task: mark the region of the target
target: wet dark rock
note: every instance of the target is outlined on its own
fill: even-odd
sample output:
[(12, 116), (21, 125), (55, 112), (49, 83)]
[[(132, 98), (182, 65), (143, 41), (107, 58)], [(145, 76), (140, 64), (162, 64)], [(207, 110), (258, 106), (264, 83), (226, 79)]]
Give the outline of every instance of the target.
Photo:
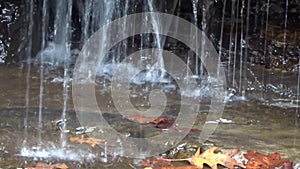
[(181, 142), (175, 146), (167, 153), (167, 157), (171, 159), (180, 159), (189, 158), (194, 155), (198, 148), (202, 146), (203, 145), (198, 142), (196, 142), (192, 140), (186, 140), (183, 142)]
[[(14, 64), (27, 59), (30, 55), (33, 59), (41, 49), (41, 44), (42, 34), (41, 30), (42, 24), (42, 5), (43, 1), (32, 0), (33, 5), (30, 4), (31, 0), (23, 1), (4, 0), (0, 2), (0, 63)], [(260, 29), (264, 29), (265, 25), (264, 21), (266, 12), (269, 6), (269, 24), (274, 24), (282, 27), (284, 25), (285, 13), (287, 9), (288, 23), (289, 28), (292, 23), (298, 23), (300, 19), (300, 4), (298, 0), (289, 1), (289, 5), (286, 10), (286, 1), (281, 1), (271, 0), (269, 5), (265, 1), (259, 0), (261, 1), (251, 1), (250, 8), (250, 37), (252, 33), (259, 33)], [(223, 5), (224, 1), (219, 0), (215, 1), (205, 1), (206, 4), (202, 4), (200, 0), (198, 6), (199, 21), (197, 26), (201, 27), (203, 9), (203, 5), (207, 5), (207, 25), (206, 32), (215, 45), (218, 46), (222, 19)], [(187, 20), (193, 22), (193, 11), (191, 0), (179, 0), (177, 5), (173, 5), (174, 1), (167, 0), (165, 1), (155, 1), (158, 11), (161, 11), (169, 13), (174, 13)], [(71, 24), (72, 28), (72, 44), (73, 48), (80, 48), (82, 45), (82, 27), (83, 23), (82, 18), (84, 11), (85, 0), (80, 1), (74, 1), (72, 9), (72, 20)], [(49, 11), (49, 21), (46, 26), (48, 27), (49, 32), (53, 32), (53, 27), (55, 16), (55, 4), (54, 0), (50, 0), (47, 7)], [(230, 25), (231, 14), (232, 12), (231, 6), (233, 1), (226, 1), (225, 19), (225, 34), (230, 31), (226, 25)], [(144, 2), (131, 2), (128, 14), (142, 11), (142, 6)], [(242, 3), (245, 3), (243, 10), (245, 15), (247, 11), (247, 1), (240, 1), (240, 6), (238, 11), (242, 10)], [(242, 20), (245, 25), (246, 23), (246, 14), (244, 17), (234, 21), (240, 23)], [(267, 58), (267, 68), (272, 67), (269, 63), (271, 62), (269, 58)], [(295, 56), (295, 52), (287, 52), (289, 56)], [(30, 34), (30, 24), (32, 24), (32, 29), (34, 33)], [(52, 34), (48, 34), (46, 39), (51, 39)], [(114, 17), (119, 17), (120, 13), (116, 13)], [(32, 46), (27, 46), (32, 42)], [(170, 10), (175, 7), (174, 11)], [(222, 46), (226, 47), (226, 43)], [(260, 59), (265, 61), (265, 58)]]
[[(31, 7), (29, 1), (1, 1), (0, 4), (0, 58), (0, 62), (10, 64), (16, 64), (23, 60), (28, 58), (28, 54), (31, 58), (31, 56), (37, 53), (40, 49), (40, 33), (41, 3), (43, 1), (33, 1), (34, 3), (31, 10)], [(34, 33), (31, 35), (28, 33), (30, 24), (32, 24), (32, 29)], [(33, 43), (31, 47), (27, 46), (29, 42)], [(32, 22), (30, 18), (30, 17), (32, 17)]]

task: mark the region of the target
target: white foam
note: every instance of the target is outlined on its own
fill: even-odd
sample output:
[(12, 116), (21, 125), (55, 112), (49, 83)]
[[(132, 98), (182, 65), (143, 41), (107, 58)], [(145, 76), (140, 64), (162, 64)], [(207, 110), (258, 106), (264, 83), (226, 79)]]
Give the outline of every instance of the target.
[[(170, 79), (164, 77), (162, 72), (161, 73), (155, 69), (141, 72), (141, 70), (129, 63), (120, 63), (116, 64), (101, 64), (98, 69), (97, 74), (97, 76), (101, 76), (104, 77), (109, 80), (113, 80), (113, 77), (115, 78), (114, 80), (116, 80), (121, 83), (124, 82), (128, 82), (128, 81), (134, 84), (143, 84), (148, 82), (151, 83), (162, 83), (166, 84), (171, 82)], [(136, 75), (133, 77), (129, 77), (129, 75)], [(116, 77), (116, 73), (118, 73), (117, 78)]]
[(84, 160), (91, 161), (96, 158), (96, 155), (91, 153), (87, 151), (78, 150), (73, 150), (61, 148), (35, 148), (29, 149), (25, 147), (21, 149), (20, 156), (26, 157), (39, 158), (47, 158), (47, 159), (51, 158), (63, 160), (82, 161)]

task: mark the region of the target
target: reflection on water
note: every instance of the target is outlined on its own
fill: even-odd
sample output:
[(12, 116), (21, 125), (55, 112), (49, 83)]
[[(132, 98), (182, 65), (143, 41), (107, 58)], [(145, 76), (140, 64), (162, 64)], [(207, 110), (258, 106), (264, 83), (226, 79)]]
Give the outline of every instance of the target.
[[(40, 87), (39, 71), (33, 68), (30, 75), (30, 88), (28, 116), (26, 120), (25, 108), (26, 76), (26, 68), (10, 67), (2, 66), (0, 73), (0, 78), (3, 82), (0, 85), (0, 109), (1, 113), (0, 134), (0, 141), (1, 145), (0, 154), (0, 166), (6, 167), (9, 166), (19, 167), (31, 164), (35, 160), (44, 160), (54, 162), (60, 161), (65, 162), (72, 167), (77, 168), (87, 167), (92, 168), (104, 167), (108, 165), (112, 165), (116, 168), (130, 168), (129, 164), (134, 164), (133, 159), (119, 158), (121, 151), (107, 155), (105, 150), (99, 147), (91, 148), (89, 145), (72, 143), (67, 140), (67, 145), (61, 149), (60, 135), (55, 122), (61, 118), (61, 114), (63, 107), (63, 97), (62, 92), (63, 84), (59, 79), (59, 75), (63, 74), (58, 70), (52, 71), (51, 74), (44, 77), (44, 89), (42, 131), (38, 127), (38, 108), (39, 104), (38, 99)], [(251, 100), (240, 100), (233, 94), (228, 101), (218, 128), (207, 142), (228, 148), (244, 147), (242, 149), (250, 149), (257, 150), (264, 153), (270, 153), (276, 151), (281, 153), (284, 158), (292, 160), (296, 162), (300, 162), (300, 129), (298, 123), (299, 117), (297, 117), (298, 107), (298, 102), (289, 100), (280, 99)], [(96, 89), (99, 93), (98, 102), (100, 107), (105, 112), (105, 117), (115, 129), (124, 134), (139, 136), (150, 136), (161, 133), (158, 129), (150, 125), (144, 125), (143, 132), (136, 130), (137, 124), (130, 122), (118, 113), (114, 107), (109, 88), (110, 84), (108, 81), (99, 79)], [(168, 102), (164, 115), (175, 119), (179, 108), (180, 100), (178, 93), (174, 88), (167, 91)], [(137, 109), (145, 109), (149, 108), (147, 92), (138, 87), (133, 87), (131, 94), (131, 102)], [(71, 132), (65, 136), (68, 138), (74, 135), (73, 130), (80, 126), (77, 120), (76, 114), (73, 110), (72, 99), (69, 99), (67, 117), (67, 130)], [(201, 103), (200, 113), (195, 124), (194, 129), (201, 129), (209, 109), (209, 98), (197, 98)], [(197, 132), (191, 132), (182, 142), (197, 142), (199, 135)], [(247, 98), (260, 96), (261, 92), (257, 86), (253, 86), (253, 90), (248, 90)], [(274, 92), (264, 92), (265, 98), (276, 98), (278, 93)], [(295, 84), (293, 80), (286, 80), (287, 88), (293, 88)], [(290, 73), (285, 76), (286, 79), (292, 79), (297, 75)], [(28, 121), (28, 128), (24, 129), (24, 120)], [(149, 85), (148, 91), (158, 86), (153, 85)], [(276, 81), (269, 83), (276, 86)], [(41, 141), (35, 139), (40, 135)], [(101, 125), (94, 124), (100, 129)], [(272, 75), (276, 76), (276, 72)]]

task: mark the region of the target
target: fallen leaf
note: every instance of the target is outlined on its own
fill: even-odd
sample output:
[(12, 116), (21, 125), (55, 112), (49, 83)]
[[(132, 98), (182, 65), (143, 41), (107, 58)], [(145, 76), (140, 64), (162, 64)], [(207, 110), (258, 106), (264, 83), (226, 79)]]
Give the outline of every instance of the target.
[(149, 167), (151, 166), (155, 168), (156, 169), (157, 167), (161, 167), (171, 165), (171, 162), (163, 158), (156, 157), (152, 157), (152, 158), (147, 159), (141, 162), (140, 165), (144, 167)]
[(273, 153), (267, 156), (264, 155), (258, 152), (255, 152), (251, 150), (249, 150), (244, 156), (248, 161), (246, 165), (246, 168), (249, 169), (258, 169), (256, 168), (265, 169), (274, 169), (277, 167), (278, 167), (284, 166), (285, 169), (289, 169), (289, 167), (292, 167), (292, 162), (290, 161), (285, 160), (281, 160), (281, 157), (279, 153)]
[(71, 137), (70, 140), (72, 142), (81, 143), (79, 144), (85, 143), (91, 145), (93, 147), (94, 147), (98, 144), (100, 144), (104, 142), (103, 140), (89, 137)]
[(156, 118), (151, 117), (147, 117), (140, 114), (135, 114), (137, 115), (133, 115), (129, 117), (129, 119), (138, 123), (142, 123), (140, 124), (145, 123), (149, 123), (155, 120)]
[[(155, 127), (156, 127), (164, 131), (165, 130), (169, 130), (172, 125), (174, 124), (175, 120), (172, 120), (165, 117), (155, 118), (151, 117), (147, 117), (139, 114), (137, 114), (129, 117), (130, 120), (143, 124), (144, 123), (151, 123), (155, 125)], [(189, 131), (193, 133), (199, 133), (202, 131), (198, 129), (180, 128), (172, 128), (170, 129), (178, 131), (182, 131), (186, 132)]]
[(191, 157), (190, 162), (192, 164), (198, 167), (203, 168), (203, 165), (206, 164), (212, 168), (213, 169), (217, 169), (217, 166), (218, 164), (226, 167), (232, 169), (230, 168), (234, 168), (234, 166), (237, 166), (244, 167), (244, 165), (240, 163), (239, 163), (234, 159), (231, 157), (233, 156), (239, 152), (239, 150), (233, 150), (232, 152), (225, 154), (218, 153), (214, 153), (214, 151), (219, 147), (212, 147), (210, 148), (201, 154), (200, 153), (200, 148), (198, 148), (198, 149), (194, 156)]
[[(244, 164), (239, 163), (234, 159), (231, 157), (233, 156), (239, 152), (239, 149), (236, 149), (228, 153), (224, 154), (219, 153), (215, 153), (215, 150), (219, 147), (212, 147), (207, 150), (201, 154), (200, 153), (200, 148), (198, 148), (196, 153), (190, 158), (182, 159), (153, 159), (144, 163), (143, 162), (143, 166), (151, 167), (154, 169), (203, 169), (204, 165), (205, 164), (212, 168), (213, 169), (217, 169), (218, 164), (228, 168), (232, 169), (236, 166), (237, 166), (245, 168)], [(163, 165), (163, 166), (157, 164), (164, 164), (160, 161), (176, 162), (183, 161), (188, 161), (188, 162), (193, 165), (183, 166), (168, 166), (168, 164)]]
[(162, 118), (158, 118), (151, 121), (151, 123), (156, 125), (166, 122), (168, 119), (164, 117), (160, 117)]
[(156, 127), (162, 130), (168, 129), (169, 128), (174, 124), (175, 120), (171, 119), (167, 119), (165, 120), (161, 123), (157, 124)]
[(27, 169), (68, 169), (68, 166), (65, 164), (49, 164), (38, 162), (36, 165), (36, 167), (27, 167)]
[(147, 117), (140, 114), (135, 114), (137, 115), (133, 115), (129, 117), (129, 119), (139, 123), (151, 123), (157, 125), (165, 122), (166, 120), (167, 122), (167, 118), (163, 117), (158, 118), (152, 117)]

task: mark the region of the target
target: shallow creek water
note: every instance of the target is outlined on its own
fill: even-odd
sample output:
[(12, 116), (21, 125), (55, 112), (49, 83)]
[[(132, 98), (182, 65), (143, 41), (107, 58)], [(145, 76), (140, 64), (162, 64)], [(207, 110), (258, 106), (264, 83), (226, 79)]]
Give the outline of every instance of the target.
[[(108, 154), (100, 147), (93, 147), (83, 144), (71, 143), (67, 138), (67, 145), (61, 149), (60, 132), (55, 124), (56, 121), (60, 119), (63, 105), (62, 86), (61, 78), (57, 78), (60, 72), (56, 70), (56, 75), (52, 71), (51, 75), (45, 77), (44, 87), (42, 130), (38, 129), (38, 112), (40, 83), (38, 70), (32, 68), (29, 80), (29, 107), (25, 107), (26, 85), (26, 68), (21, 69), (17, 67), (0, 66), (0, 77), (2, 81), (0, 84), (0, 111), (1, 115), (0, 128), (0, 168), (12, 168), (34, 166), (34, 162), (39, 161), (51, 163), (59, 162), (65, 163), (71, 168), (132, 168), (132, 166), (140, 168), (138, 160), (127, 158), (122, 158), (117, 155)], [(300, 135), (299, 118), (296, 116), (298, 109), (297, 105), (291, 106), (277, 102), (276, 104), (265, 101), (251, 100), (238, 100), (227, 102), (222, 118), (225, 120), (220, 123), (217, 129), (214, 133), (206, 142), (206, 144), (212, 144), (223, 147), (226, 149), (239, 148), (256, 150), (266, 154), (279, 151), (284, 159), (290, 159), (296, 163), (300, 163)], [(132, 122), (118, 114), (114, 107), (110, 96), (110, 92), (106, 89), (109, 83), (103, 81), (95, 88), (99, 93), (98, 101), (99, 105), (105, 113), (103, 115), (112, 126), (121, 133), (147, 137), (160, 133), (160, 130), (149, 124), (142, 125), (143, 130), (141, 133), (141, 125)], [(209, 110), (209, 102), (204, 99), (198, 99), (201, 104), (199, 113), (194, 126), (194, 130), (183, 139), (181, 144), (191, 144), (195, 146), (200, 146), (197, 142), (201, 128)], [(70, 95), (68, 104), (67, 121), (67, 129), (71, 131), (66, 137), (68, 138), (74, 135), (73, 130), (80, 126), (75, 113)], [(176, 111), (180, 103), (175, 92), (170, 91), (167, 95), (170, 100), (164, 114), (170, 118), (176, 118)], [(147, 98), (140, 96), (145, 99), (139, 99), (138, 90), (135, 90), (132, 94), (131, 102), (138, 108), (142, 109), (147, 107)], [(24, 128), (24, 123), (27, 119), (28, 129)], [(297, 75), (291, 74), (291, 79)], [(97, 127), (101, 128), (101, 124)], [(71, 85), (69, 89), (71, 92)]]

